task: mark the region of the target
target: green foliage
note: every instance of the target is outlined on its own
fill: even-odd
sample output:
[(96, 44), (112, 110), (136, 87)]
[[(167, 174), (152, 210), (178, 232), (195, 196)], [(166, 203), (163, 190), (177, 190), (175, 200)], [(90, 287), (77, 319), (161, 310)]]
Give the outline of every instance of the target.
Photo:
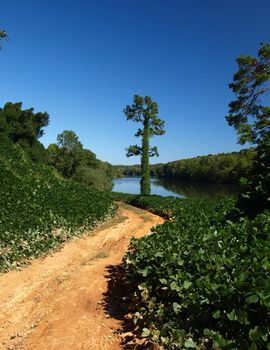
[(18, 144), (14, 145), (8, 143), (0, 142), (0, 196), (1, 200), (0, 213), (0, 270), (5, 271), (16, 266), (27, 259), (33, 258), (44, 254), (49, 250), (58, 246), (71, 237), (95, 226), (99, 222), (114, 214), (115, 206), (105, 193), (91, 191), (84, 186), (72, 181), (64, 180), (59, 176), (55, 176), (53, 170), (43, 164), (31, 162), (26, 154)]
[[(150, 175), (160, 177), (160, 178), (171, 179), (187, 182), (229, 183), (238, 184), (241, 177), (245, 177), (249, 175), (252, 167), (252, 161), (256, 154), (255, 149), (251, 148), (238, 152), (226, 153), (222, 153), (214, 155), (200, 156), (193, 158), (185, 159), (171, 162), (164, 164), (156, 164), (150, 165)], [(126, 166), (116, 165), (115, 170), (124, 175), (138, 176), (142, 173), (139, 165), (134, 165)]]
[(68, 150), (64, 148), (60, 148), (58, 145), (54, 144), (50, 144), (47, 150), (46, 161), (48, 165), (52, 165), (53, 166), (58, 170), (61, 175), (67, 178), (71, 178), (76, 172), (76, 171), (80, 164), (81, 156), (81, 151), (74, 150), (68, 151)]
[(77, 169), (81, 164), (80, 164), (83, 158), (83, 147), (76, 134), (72, 131), (68, 130), (64, 130), (62, 133), (57, 136), (57, 144), (51, 144), (48, 146), (46, 159), (48, 164), (54, 166), (64, 177), (71, 178), (75, 174)]
[(44, 133), (44, 129), (49, 123), (49, 116), (47, 112), (40, 112), (34, 113), (34, 109), (32, 108), (26, 110), (22, 110), (22, 103), (12, 103), (10, 102), (5, 104), (3, 108), (0, 108), (0, 138), (2, 139), (9, 140), (14, 143), (20, 143), (21, 145), (34, 161), (43, 161), (45, 153), (44, 147), (37, 141)]
[(135, 155), (141, 155), (141, 194), (149, 195), (151, 191), (150, 184), (150, 180), (149, 157), (158, 156), (158, 152), (157, 147), (149, 147), (149, 138), (155, 135), (162, 135), (165, 133), (164, 126), (165, 122), (158, 117), (158, 106), (156, 102), (152, 101), (151, 97), (147, 96), (146, 97), (142, 97), (138, 95), (134, 95), (134, 100), (132, 105), (127, 105), (124, 110), (127, 120), (132, 120), (138, 122), (142, 124), (143, 128), (139, 128), (135, 135), (137, 137), (142, 137), (142, 143), (141, 147), (137, 145), (130, 146), (127, 150), (127, 157)]
[(81, 142), (79, 141), (78, 137), (74, 131), (68, 130), (64, 130), (62, 133), (57, 136), (57, 143), (58, 147), (64, 149), (68, 152), (77, 151), (75, 150), (81, 151), (83, 147), (82, 146)]
[(88, 149), (84, 149), (75, 132), (68, 130), (66, 130), (57, 136), (57, 144), (50, 144), (47, 149), (46, 156), (46, 163), (56, 168), (59, 173), (66, 178), (71, 178), (78, 182), (86, 185), (94, 190), (107, 190), (111, 189), (111, 181), (113, 173), (112, 170), (112, 166), (108, 163), (104, 163), (97, 159), (95, 154)]
[(93, 190), (97, 190), (102, 191), (111, 189), (111, 186), (110, 177), (107, 176), (105, 171), (102, 169), (98, 169), (87, 167), (82, 166), (77, 169), (77, 170), (72, 179), (82, 184), (86, 185)]
[(20, 140), (25, 140), (31, 145), (39, 138), (44, 134), (44, 129), (49, 123), (49, 116), (47, 112), (41, 113), (43, 112), (34, 113), (34, 109), (32, 108), (26, 110), (22, 110), (22, 103), (13, 103), (9, 102), (4, 105), (4, 107), (0, 109), (0, 132), (3, 136), (7, 135), (10, 140), (14, 143), (16, 143)]
[(261, 97), (270, 90), (269, 80), (270, 82), (270, 44), (262, 44), (260, 49), (258, 52), (258, 58), (243, 55), (237, 58), (238, 70), (234, 75), (234, 81), (229, 86), (236, 95), (238, 99), (229, 103), (230, 113), (226, 118), (229, 124), (235, 127), (239, 136), (239, 141), (242, 145), (247, 142), (252, 142), (256, 144), (265, 139), (265, 137), (269, 138), (270, 126), (270, 108), (261, 105)]
[(34, 142), (31, 146), (26, 140), (22, 139), (17, 142), (17, 143), (26, 153), (34, 162), (44, 163), (46, 158), (46, 150), (42, 143), (38, 141)]
[(252, 169), (248, 178), (242, 179), (242, 194), (239, 196), (237, 206), (246, 214), (250, 217), (255, 217), (259, 213), (266, 209), (270, 211), (270, 139), (266, 140), (259, 145), (257, 149), (257, 155), (254, 160)]
[(218, 183), (239, 183), (240, 178), (249, 174), (251, 168), (252, 160), (257, 153), (252, 149), (247, 149), (239, 152), (225, 153), (214, 155), (202, 156), (173, 162), (165, 164), (161, 175), (162, 177), (184, 181)]
[(122, 199), (132, 204), (152, 211), (170, 220), (154, 229), (151, 235), (140, 239), (133, 239), (130, 249), (125, 258), (126, 282), (130, 289), (129, 293), (133, 311), (133, 320), (146, 337), (160, 343), (167, 349), (266, 349), (270, 347), (270, 263), (269, 259), (270, 239), (270, 213), (266, 212), (257, 216), (254, 220), (243, 218), (236, 222), (225, 220), (234, 205), (234, 199), (225, 199), (217, 201), (185, 200), (152, 196), (146, 197), (140, 196), (122, 195)]
[(254, 161), (253, 168), (250, 176), (248, 176), (244, 183), (243, 193), (241, 198), (239, 198), (239, 208), (243, 210), (247, 215), (253, 216), (262, 211), (270, 208), (270, 188), (269, 184), (270, 170), (270, 106), (262, 106), (261, 102), (270, 89), (270, 44), (262, 44), (258, 54), (258, 58), (250, 56), (241, 56), (237, 58), (238, 70), (234, 76), (234, 81), (229, 86), (237, 96), (237, 100), (233, 101), (229, 104), (230, 110), (230, 114), (226, 118), (229, 124), (235, 127), (239, 136), (239, 142), (243, 144), (247, 142), (251, 142), (258, 145), (257, 155)]

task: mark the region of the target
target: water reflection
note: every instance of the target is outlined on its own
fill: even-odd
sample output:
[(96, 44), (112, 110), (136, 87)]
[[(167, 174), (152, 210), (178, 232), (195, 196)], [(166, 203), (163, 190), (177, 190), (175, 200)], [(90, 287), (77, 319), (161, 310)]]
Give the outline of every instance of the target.
[[(207, 198), (214, 199), (228, 195), (235, 194), (238, 190), (238, 186), (219, 184), (197, 183), (186, 183), (172, 180), (151, 178), (151, 194), (154, 194), (164, 196), (189, 197), (198, 198)], [(116, 179), (113, 180), (113, 191), (120, 192), (135, 194), (140, 193), (140, 178), (136, 177), (124, 177), (126, 178)]]
[(153, 183), (154, 186), (158, 185), (174, 193), (185, 197), (202, 198), (207, 198), (214, 199), (238, 193), (239, 188), (238, 186), (225, 184), (198, 183), (185, 182), (181, 182), (173, 180), (159, 179)]

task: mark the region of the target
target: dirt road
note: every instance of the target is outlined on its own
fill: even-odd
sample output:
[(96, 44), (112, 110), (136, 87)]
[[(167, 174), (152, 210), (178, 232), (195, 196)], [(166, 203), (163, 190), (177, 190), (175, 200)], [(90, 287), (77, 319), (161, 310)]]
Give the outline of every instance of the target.
[(113, 286), (113, 274), (120, 263), (129, 243), (131, 236), (140, 237), (150, 232), (150, 228), (163, 222), (162, 218), (141, 210), (121, 204), (116, 218), (90, 235), (86, 235), (69, 242), (59, 251), (47, 257), (34, 260), (31, 264), (22, 270), (10, 272), (0, 276), (0, 349), (7, 350), (107, 350), (121, 349), (121, 336), (114, 331), (121, 328), (121, 318), (117, 313), (117, 306), (121, 300), (110, 290)]

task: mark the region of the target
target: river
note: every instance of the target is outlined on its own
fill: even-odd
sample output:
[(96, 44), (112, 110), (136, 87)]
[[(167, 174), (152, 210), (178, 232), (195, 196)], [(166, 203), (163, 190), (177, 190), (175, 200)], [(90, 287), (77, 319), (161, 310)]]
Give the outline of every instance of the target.
[[(207, 198), (214, 199), (222, 197), (228, 195), (236, 194), (238, 190), (237, 186), (233, 185), (202, 183), (188, 183), (172, 180), (165, 179), (151, 178), (151, 194), (159, 195), (164, 196), (173, 196), (183, 198)], [(125, 177), (123, 178), (113, 180), (113, 191), (134, 194), (140, 194), (140, 177)]]

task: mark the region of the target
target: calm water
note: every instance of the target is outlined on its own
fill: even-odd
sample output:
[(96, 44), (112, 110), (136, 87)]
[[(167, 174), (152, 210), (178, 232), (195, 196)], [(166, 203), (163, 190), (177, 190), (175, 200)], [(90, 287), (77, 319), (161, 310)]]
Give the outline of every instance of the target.
[[(198, 183), (185, 183), (173, 180), (169, 180), (152, 178), (151, 181), (151, 194), (166, 196), (186, 197), (209, 198), (213, 199), (227, 195), (233, 194), (237, 193), (237, 186), (229, 185)], [(119, 179), (113, 179), (113, 191), (120, 192), (135, 194), (140, 193), (140, 178), (136, 177), (127, 177)]]

